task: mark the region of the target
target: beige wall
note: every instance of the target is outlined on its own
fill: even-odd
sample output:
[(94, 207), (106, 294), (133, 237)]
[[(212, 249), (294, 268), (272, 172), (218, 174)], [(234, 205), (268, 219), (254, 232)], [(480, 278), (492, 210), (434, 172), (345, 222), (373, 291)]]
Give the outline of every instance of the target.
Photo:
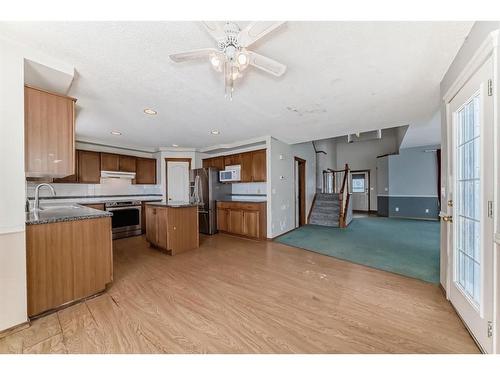
[(0, 39), (0, 175), (2, 179), (0, 183), (0, 331), (27, 321), (26, 296), (26, 269), (24, 231), (25, 224), (24, 205), (25, 200), (24, 151), (24, 95), (23, 56), (16, 45), (4, 40)]

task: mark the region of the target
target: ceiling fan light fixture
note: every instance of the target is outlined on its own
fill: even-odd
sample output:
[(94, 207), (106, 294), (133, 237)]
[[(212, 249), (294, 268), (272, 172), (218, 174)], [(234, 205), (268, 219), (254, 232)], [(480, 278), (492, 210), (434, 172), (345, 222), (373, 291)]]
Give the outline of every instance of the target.
[(237, 57), (237, 60), (240, 67), (245, 67), (247, 66), (249, 61), (248, 56), (245, 52), (240, 52)]

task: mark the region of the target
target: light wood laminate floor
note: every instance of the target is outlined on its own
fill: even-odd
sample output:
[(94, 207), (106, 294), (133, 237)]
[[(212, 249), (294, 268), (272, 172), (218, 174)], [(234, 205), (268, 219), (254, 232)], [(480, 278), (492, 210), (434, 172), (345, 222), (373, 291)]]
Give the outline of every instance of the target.
[(0, 353), (477, 353), (478, 349), (451, 306), (436, 285), (377, 270), (273, 242), (258, 242), (224, 235), (202, 236), (199, 249), (171, 257), (149, 247), (142, 236), (114, 241), (115, 280), (106, 293), (34, 321), (30, 327), (0, 340)]

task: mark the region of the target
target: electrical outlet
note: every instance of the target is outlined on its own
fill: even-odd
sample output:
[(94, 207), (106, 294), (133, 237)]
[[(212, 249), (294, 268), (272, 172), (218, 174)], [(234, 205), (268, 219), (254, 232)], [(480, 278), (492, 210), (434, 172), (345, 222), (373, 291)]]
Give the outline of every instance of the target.
[(429, 209), (425, 209), (425, 213), (429, 213)]
[(395, 212), (399, 212), (399, 207), (395, 207)]

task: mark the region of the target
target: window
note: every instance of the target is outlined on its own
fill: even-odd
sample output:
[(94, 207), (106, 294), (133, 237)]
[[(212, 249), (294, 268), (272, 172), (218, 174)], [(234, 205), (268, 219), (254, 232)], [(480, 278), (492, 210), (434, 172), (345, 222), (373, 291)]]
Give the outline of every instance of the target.
[(352, 174), (352, 192), (355, 193), (364, 193), (365, 191), (365, 174)]

